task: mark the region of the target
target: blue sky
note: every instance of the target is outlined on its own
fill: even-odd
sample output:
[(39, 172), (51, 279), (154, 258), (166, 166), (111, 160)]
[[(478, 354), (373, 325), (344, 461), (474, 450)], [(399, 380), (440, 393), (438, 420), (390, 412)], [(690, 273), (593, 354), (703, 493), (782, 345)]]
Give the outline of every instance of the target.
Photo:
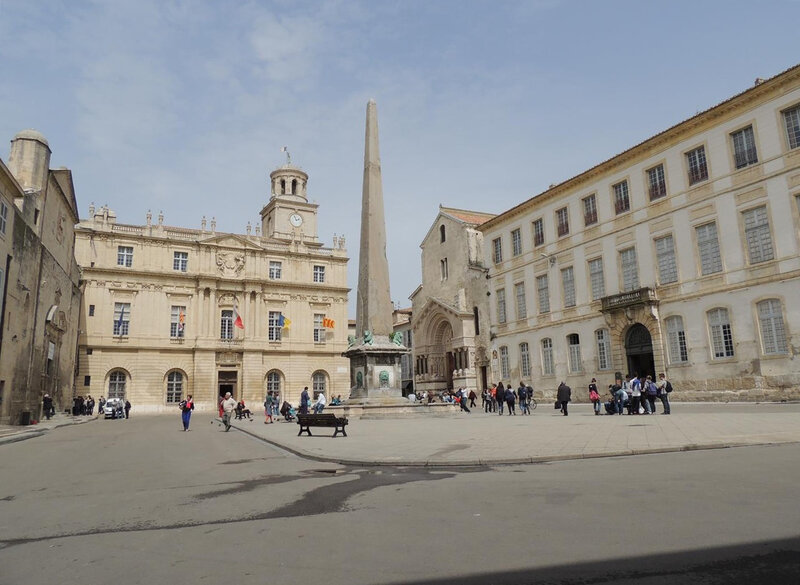
[(756, 77), (770, 77), (800, 61), (797, 43), (798, 1), (494, 1), (257, 1), (227, 2), (168, 0), (0, 0), (0, 138), (8, 140), (25, 127), (44, 132), (53, 150), (51, 165), (72, 168), (82, 218), (91, 202), (110, 205), (122, 223), (144, 223), (147, 210), (164, 211), (166, 224), (199, 228), (202, 215), (217, 218), (217, 230), (244, 233), (247, 221), (255, 225), (267, 199), (268, 173), (285, 161), (279, 149), (287, 144), (296, 163), (309, 173), (309, 197), (319, 203), (320, 239), (330, 246), (333, 234), (345, 234), (350, 257), (351, 314), (355, 303), (365, 111), (368, 98), (378, 104), (392, 299), (404, 307), (420, 280), (420, 243), (441, 205), (498, 213), (751, 86)]

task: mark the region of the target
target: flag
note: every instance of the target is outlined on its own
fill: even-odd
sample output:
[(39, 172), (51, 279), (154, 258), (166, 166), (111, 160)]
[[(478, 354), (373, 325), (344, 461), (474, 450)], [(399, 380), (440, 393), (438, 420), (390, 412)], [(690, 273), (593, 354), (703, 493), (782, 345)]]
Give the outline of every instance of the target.
[(238, 307), (236, 302), (234, 302), (233, 307), (234, 324), (237, 328), (244, 329), (243, 321), (238, 311)]
[(124, 304), (121, 305), (120, 313), (119, 317), (117, 321), (117, 334), (122, 336), (123, 332), (123, 320), (125, 308)]
[(334, 320), (327, 318), (323, 318), (323, 320), (322, 324), (324, 328), (334, 328), (335, 323)]
[(183, 332), (185, 328), (185, 316), (184, 312), (180, 309), (179, 315), (178, 332)]
[(290, 329), (289, 328), (291, 324), (291, 323), (290, 319), (286, 317), (282, 314), (281, 313), (278, 320), (278, 324), (280, 328)]

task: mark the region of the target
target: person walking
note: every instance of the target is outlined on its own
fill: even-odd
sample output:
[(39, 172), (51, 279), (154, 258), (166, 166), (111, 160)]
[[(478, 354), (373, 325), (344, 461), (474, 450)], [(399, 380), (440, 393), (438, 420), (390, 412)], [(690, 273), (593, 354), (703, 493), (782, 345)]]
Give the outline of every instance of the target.
[(459, 388), (456, 394), (459, 399), (458, 401), (460, 406), (461, 410), (465, 411), (468, 413), (472, 413), (467, 405), (467, 393), (464, 388)]
[(589, 398), (593, 405), (594, 414), (599, 416), (601, 408), (600, 399), (597, 387), (595, 378), (592, 378), (591, 382), (588, 387), (589, 391)]
[(190, 393), (186, 398), (180, 402), (179, 406), (181, 410), (181, 414), (183, 426), (183, 431), (189, 431), (189, 427), (191, 415), (194, 408), (193, 397)]
[(98, 400), (98, 414), (100, 415), (104, 415), (104, 407), (106, 403), (106, 399), (101, 395)]
[(225, 396), (220, 405), (223, 411), (222, 421), (226, 432), (231, 428), (231, 419), (234, 415), (238, 403), (232, 398), (232, 394), (230, 392), (226, 392)]
[(507, 405), (507, 409), (509, 416), (513, 414), (515, 417), (516, 413), (515, 407), (516, 395), (509, 382), (506, 386), (505, 395), (505, 400)]
[(92, 395), (87, 395), (86, 404), (86, 414), (90, 416), (92, 416), (95, 403), (94, 399), (90, 396)]
[(269, 390), (266, 397), (264, 404), (265, 408), (265, 424), (269, 424), (274, 422), (273, 418), (274, 410), (274, 398), (273, 391)]
[(520, 385), (517, 391), (518, 398), (521, 411), (522, 415), (529, 415), (530, 413), (528, 402), (528, 392), (527, 388), (521, 380)]
[(128, 419), (129, 417), (129, 413), (132, 407), (131, 403), (126, 399), (124, 404), (125, 418)]
[(493, 382), (490, 392), (490, 407), (489, 412), (497, 412), (497, 386)]
[(498, 383), (496, 393), (497, 406), (499, 415), (502, 416), (503, 414), (503, 405), (505, 401), (505, 388), (502, 381)]
[(301, 394), (300, 406), (299, 410), (299, 414), (308, 414), (309, 402), (309, 398), (308, 387), (304, 387), (304, 389)]
[(571, 400), (571, 388), (562, 381), (559, 386), (557, 392), (557, 400), (561, 406), (561, 411), (564, 416), (568, 416), (568, 404)]
[(470, 402), (469, 407), (472, 408), (476, 407), (475, 399), (476, 400), (477, 399), (477, 395), (474, 390), (475, 389), (471, 389), (468, 395), (468, 396)]
[(657, 395), (661, 400), (663, 407), (663, 414), (669, 415), (671, 412), (669, 398), (669, 394), (672, 390), (672, 385), (666, 378), (665, 374), (661, 373), (659, 376), (659, 381), (657, 384)]
[(48, 421), (50, 419), (53, 413), (53, 401), (49, 394), (45, 393), (43, 397), (43, 413)]

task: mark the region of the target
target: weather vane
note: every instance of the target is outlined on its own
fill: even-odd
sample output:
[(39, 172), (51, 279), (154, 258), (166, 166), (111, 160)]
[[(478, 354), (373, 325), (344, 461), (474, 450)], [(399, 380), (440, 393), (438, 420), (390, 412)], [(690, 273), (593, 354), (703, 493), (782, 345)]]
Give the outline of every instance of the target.
[(287, 146), (283, 146), (281, 150), (281, 152), (285, 152), (286, 153), (287, 161), (287, 165), (291, 165), (291, 156), (288, 150), (288, 148)]

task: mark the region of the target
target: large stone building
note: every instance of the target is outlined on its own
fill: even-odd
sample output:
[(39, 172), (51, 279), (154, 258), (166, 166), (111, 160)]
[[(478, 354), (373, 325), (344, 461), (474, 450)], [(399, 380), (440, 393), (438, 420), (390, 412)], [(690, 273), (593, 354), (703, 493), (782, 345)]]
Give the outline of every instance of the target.
[(483, 258), (483, 235), (478, 227), (494, 215), (440, 206), (439, 212), (421, 244), (422, 284), (411, 294), (412, 308), (413, 355), (415, 372), (414, 387), (417, 391), (435, 392), (462, 387), (474, 389), (478, 392), (491, 383), (489, 347), (489, 315), (486, 302), (487, 274)]
[(119, 224), (112, 210), (90, 208), (90, 217), (77, 226), (76, 254), (82, 270), (83, 304), (76, 385), (80, 394), (127, 397), (138, 411), (171, 410), (189, 392), (201, 407), (216, 406), (218, 397), (228, 391), (260, 409), (267, 390), (279, 390), (284, 398), (296, 402), (303, 387), (332, 394), (349, 395), (349, 366), (341, 354), (347, 347), (347, 260), (344, 238), (334, 238), (333, 247), (324, 247), (317, 237), (317, 204), (307, 200), (307, 173), (289, 163), (271, 173), (271, 197), (261, 212), (261, 225), (245, 234), (218, 233), (214, 221), (195, 229), (165, 226), (160, 214), (155, 223), (148, 212), (146, 225)]
[(563, 379), (581, 396), (592, 376), (605, 385), (614, 381), (615, 372), (668, 373), (681, 399), (783, 399), (800, 397), (800, 311), (796, 302), (800, 288), (800, 69), (799, 65), (753, 87), (512, 208), (478, 226), (486, 241), (485, 262), (489, 269), (492, 348), (499, 356), (493, 364), (494, 378), (506, 381), (531, 380), (536, 388), (552, 392)]
[(78, 215), (71, 170), (49, 168), (51, 152), (47, 140), (38, 131), (26, 130), (13, 137), (7, 166), (0, 161), (0, 424), (24, 424), (41, 416), (42, 396), (51, 394), (58, 411), (72, 406), (74, 372), (80, 303), (79, 274), (74, 255), (74, 229)]

